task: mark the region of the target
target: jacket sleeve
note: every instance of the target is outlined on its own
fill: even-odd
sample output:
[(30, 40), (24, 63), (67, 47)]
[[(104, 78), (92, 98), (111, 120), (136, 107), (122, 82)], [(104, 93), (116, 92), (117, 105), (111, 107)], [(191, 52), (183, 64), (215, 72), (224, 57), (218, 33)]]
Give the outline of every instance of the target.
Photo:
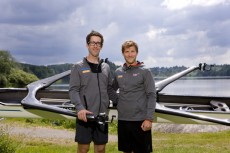
[(72, 67), (70, 76), (69, 89), (69, 96), (72, 104), (73, 102), (74, 106), (75, 104), (76, 112), (80, 112), (78, 111), (85, 109), (83, 105), (82, 104), (80, 96), (80, 86), (81, 82), (80, 84), (81, 79), (80, 78), (80, 74), (79, 69), (77, 65), (76, 65)]
[(151, 121), (153, 120), (156, 104), (156, 95), (155, 82), (152, 75), (151, 71), (148, 69), (147, 69), (145, 77), (145, 79), (144, 83), (147, 96), (147, 114), (146, 118), (147, 120), (151, 120)]
[(113, 81), (111, 77), (111, 74), (109, 74), (108, 90), (109, 99), (112, 101), (113, 107), (116, 107), (118, 102), (118, 94), (116, 92), (117, 89), (114, 89), (113, 86)]

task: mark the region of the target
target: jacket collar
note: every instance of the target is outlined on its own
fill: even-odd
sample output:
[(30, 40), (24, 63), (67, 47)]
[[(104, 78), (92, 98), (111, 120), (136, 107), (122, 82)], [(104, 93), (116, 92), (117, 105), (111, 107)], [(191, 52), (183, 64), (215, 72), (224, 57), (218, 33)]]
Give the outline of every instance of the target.
[(125, 70), (125, 71), (129, 69), (140, 67), (143, 67), (144, 65), (144, 63), (142, 62), (136, 61), (138, 62), (134, 65), (129, 65), (128, 67), (126, 63), (123, 64), (123, 70)]

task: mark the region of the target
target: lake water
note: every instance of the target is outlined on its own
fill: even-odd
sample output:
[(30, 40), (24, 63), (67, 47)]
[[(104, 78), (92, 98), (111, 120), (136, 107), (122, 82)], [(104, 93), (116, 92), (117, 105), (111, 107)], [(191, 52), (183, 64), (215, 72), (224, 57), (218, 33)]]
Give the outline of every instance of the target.
[(230, 78), (224, 79), (217, 79), (211, 78), (213, 79), (179, 79), (165, 87), (161, 92), (162, 93), (172, 94), (181, 95), (194, 95), (213, 96), (221, 96), (230, 97)]
[[(174, 82), (165, 87), (160, 93), (172, 94), (179, 95), (193, 95), (212, 96), (219, 96), (230, 97), (230, 78), (228, 77), (226, 78), (217, 78), (219, 79), (213, 78), (209, 78), (189, 79), (184, 79), (184, 78), (177, 80)], [(59, 89), (67, 90), (68, 88), (68, 84), (63, 84), (61, 85), (52, 85), (52, 88)], [(158, 81), (157, 79), (156, 82)]]

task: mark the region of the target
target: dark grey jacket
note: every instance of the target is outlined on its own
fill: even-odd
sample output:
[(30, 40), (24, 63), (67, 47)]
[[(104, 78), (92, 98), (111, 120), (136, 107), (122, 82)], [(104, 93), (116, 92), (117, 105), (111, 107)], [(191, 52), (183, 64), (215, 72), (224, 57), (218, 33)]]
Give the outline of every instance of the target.
[(92, 73), (90, 67), (85, 58), (80, 62), (74, 65), (71, 71), (70, 78), (69, 89), (69, 93), (70, 99), (73, 104), (75, 104), (76, 110), (77, 112), (83, 109), (86, 109), (93, 112), (95, 116), (99, 114), (100, 113), (108, 113), (109, 99), (108, 92), (108, 86), (112, 86), (112, 81), (110, 75), (110, 69), (108, 64), (104, 63), (101, 64), (101, 67), (102, 73)]
[(124, 66), (117, 69), (115, 73), (115, 78), (113, 82), (113, 86), (115, 90), (119, 88), (119, 98), (117, 107), (118, 113), (118, 119), (120, 120), (131, 121), (142, 121), (146, 119), (149, 120), (153, 120), (153, 116), (155, 111), (156, 101), (156, 95), (155, 84), (151, 71), (148, 69), (143, 68), (143, 66), (139, 66), (127, 67), (125, 64)]

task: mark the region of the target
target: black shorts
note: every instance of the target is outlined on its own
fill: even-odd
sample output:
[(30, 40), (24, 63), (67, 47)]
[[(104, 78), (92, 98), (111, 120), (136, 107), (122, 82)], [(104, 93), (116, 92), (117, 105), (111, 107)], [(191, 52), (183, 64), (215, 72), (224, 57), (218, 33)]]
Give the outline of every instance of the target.
[(127, 152), (142, 153), (148, 153), (152, 152), (152, 135), (151, 130), (147, 131), (143, 131), (141, 128), (143, 121), (124, 121), (118, 120), (118, 150), (120, 151)]
[(87, 144), (91, 143), (92, 140), (96, 145), (100, 145), (105, 144), (108, 142), (108, 124), (102, 125), (97, 124), (99, 123), (93, 122), (86, 122), (79, 120), (77, 120), (76, 123), (76, 129), (75, 142), (77, 142), (81, 144)]

